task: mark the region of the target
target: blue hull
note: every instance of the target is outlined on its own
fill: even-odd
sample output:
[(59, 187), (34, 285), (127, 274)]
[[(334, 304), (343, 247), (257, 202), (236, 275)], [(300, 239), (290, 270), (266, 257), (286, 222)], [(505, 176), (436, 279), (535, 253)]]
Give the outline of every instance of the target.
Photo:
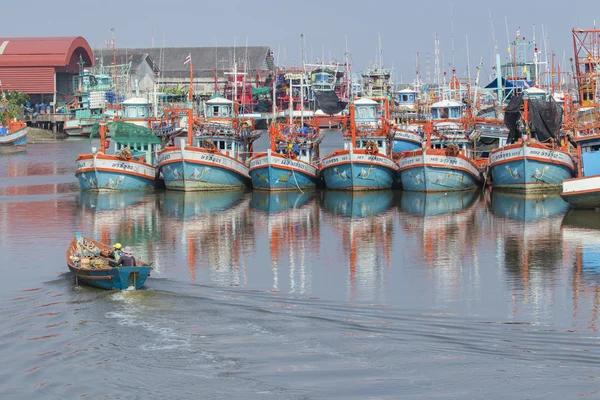
[(316, 186), (317, 178), (298, 170), (291, 171), (291, 170), (279, 168), (271, 165), (267, 165), (263, 167), (254, 169), (249, 172), (252, 180), (252, 185), (254, 189), (271, 190), (288, 190), (311, 189)]
[(241, 174), (225, 168), (221, 168), (214, 165), (207, 165), (190, 161), (183, 162), (179, 161), (165, 165), (161, 169), (163, 175), (166, 188), (170, 190), (196, 191), (207, 190), (230, 190), (244, 188), (250, 186), (251, 182), (247, 177)]
[(147, 190), (152, 190), (157, 180), (150, 178), (146, 178), (136, 175), (128, 175), (123, 172), (89, 171), (87, 172), (78, 172), (75, 175), (79, 181), (79, 187), (82, 191), (113, 192), (127, 192)]
[(439, 168), (427, 166), (416, 166), (418, 167), (405, 169), (400, 172), (402, 187), (404, 191), (431, 192), (436, 192), (459, 191), (472, 189), (478, 186), (481, 181), (471, 174), (462, 170), (447, 168)]
[(95, 270), (77, 270), (70, 267), (71, 272), (74, 274), (78, 282), (84, 284), (101, 289), (110, 290), (125, 290), (130, 288), (141, 289), (146, 280), (150, 274), (152, 267), (141, 267), (122, 267), (93, 271)]
[(329, 167), (325, 167), (322, 171), (327, 189), (338, 190), (372, 190), (391, 189), (396, 173), (394, 169), (378, 165), (361, 164), (348, 162)]
[(558, 191), (562, 189), (562, 181), (573, 177), (572, 172), (570, 168), (561, 164), (555, 164), (522, 158), (514, 161), (510, 161), (492, 166), (491, 169), (492, 183), (494, 188), (519, 191), (544, 191), (554, 189)]
[(86, 172), (80, 172), (76, 173), (79, 183), (81, 191), (137, 191), (152, 190), (155, 186), (155, 179), (151, 178), (146, 178), (136, 175), (129, 175), (124, 172), (90, 171)]
[(422, 144), (411, 141), (400, 139), (393, 139), (392, 143), (393, 147), (392, 146), (393, 152), (394, 152), (398, 153), (404, 151), (408, 151), (417, 150), (422, 148)]
[[(27, 139), (27, 131), (23, 132), (23, 129), (6, 135), (1, 136), (3, 140), (0, 141), (0, 153), (10, 153), (22, 151), (26, 149)], [(11, 137), (13, 138), (22, 135), (22, 136), (15, 140), (9, 138)], [(11, 140), (13, 141), (6, 141)]]

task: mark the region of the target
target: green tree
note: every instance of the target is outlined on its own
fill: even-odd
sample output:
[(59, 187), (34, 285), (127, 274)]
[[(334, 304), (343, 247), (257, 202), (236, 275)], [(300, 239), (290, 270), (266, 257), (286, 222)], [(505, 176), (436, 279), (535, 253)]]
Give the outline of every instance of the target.
[[(16, 119), (20, 118), (23, 107), (29, 96), (27, 94), (16, 91), (5, 91), (1, 94), (6, 97), (6, 106), (8, 107), (9, 115), (11, 119)], [(2, 124), (6, 124), (6, 115), (4, 105), (4, 99), (0, 104), (0, 121)]]

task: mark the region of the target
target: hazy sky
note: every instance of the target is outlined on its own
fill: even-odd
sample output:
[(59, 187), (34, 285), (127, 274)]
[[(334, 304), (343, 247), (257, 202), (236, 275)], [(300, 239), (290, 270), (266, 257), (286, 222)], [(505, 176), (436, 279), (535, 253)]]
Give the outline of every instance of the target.
[[(593, 28), (595, 15), (600, 16), (600, 0), (573, 0), (566, 2), (535, 0), (507, 0), (494, 2), (462, 0), (380, 1), (334, 0), (269, 1), (143, 0), (107, 0), (94, 2), (28, 0), (3, 2), (0, 37), (80, 35), (87, 39), (92, 47), (105, 46), (105, 40), (110, 38), (110, 28), (115, 28), (117, 47), (149, 47), (155, 45), (178, 46), (250, 45), (267, 45), (272, 47), (280, 64), (292, 65), (300, 62), (301, 47), (300, 34), (305, 34), (305, 53), (307, 62), (325, 55), (342, 61), (347, 40), (353, 63), (353, 71), (357, 72), (376, 59), (378, 51), (378, 36), (381, 35), (384, 67), (394, 68), (405, 83), (414, 80), (416, 52), (420, 53), (422, 77), (426, 75), (426, 54), (430, 54), (431, 74), (434, 67), (434, 33), (439, 33), (442, 68), (450, 73), (453, 58), (459, 76), (467, 76), (467, 36), (469, 45), (470, 67), (473, 75), (479, 60), (483, 56), (482, 81), (490, 73), (494, 48), (492, 23), (502, 58), (506, 55), (507, 40), (506, 17), (509, 37), (513, 40), (519, 27), (522, 36), (531, 37), (535, 23), (538, 46), (543, 52), (542, 27), (547, 28), (549, 50), (555, 51), (557, 61), (565, 60), (566, 65), (573, 52), (571, 33), (572, 27)], [(454, 27), (454, 51), (453, 55), (451, 14)]]

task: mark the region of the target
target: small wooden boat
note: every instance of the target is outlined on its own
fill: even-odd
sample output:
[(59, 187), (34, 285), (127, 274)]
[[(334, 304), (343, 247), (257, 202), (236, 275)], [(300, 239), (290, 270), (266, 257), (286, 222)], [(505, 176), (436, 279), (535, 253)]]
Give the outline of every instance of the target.
[(76, 233), (69, 246), (66, 252), (66, 261), (69, 269), (75, 276), (77, 281), (90, 286), (102, 289), (110, 290), (114, 289), (123, 290), (131, 288), (137, 290), (141, 289), (152, 269), (150, 265), (138, 259), (136, 267), (124, 267), (126, 266), (114, 267), (111, 266), (109, 256), (112, 250), (111, 246), (101, 243), (89, 238), (83, 237), (80, 234)]
[(0, 126), (0, 153), (10, 153), (22, 151), (26, 149), (28, 128), (24, 122), (11, 122), (6, 126)]

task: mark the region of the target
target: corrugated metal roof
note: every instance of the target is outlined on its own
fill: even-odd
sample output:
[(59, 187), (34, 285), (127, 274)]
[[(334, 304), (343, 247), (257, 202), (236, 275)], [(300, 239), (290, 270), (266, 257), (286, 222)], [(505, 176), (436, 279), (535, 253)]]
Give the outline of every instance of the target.
[(0, 80), (2, 83), (2, 89), (10, 91), (14, 90), (30, 94), (47, 94), (54, 93), (54, 67), (0, 67)]
[(93, 65), (93, 53), (89, 45), (85, 39), (81, 37), (54, 37), (52, 38), (0, 38), (0, 67), (65, 67), (72, 63), (75, 56), (77, 61), (81, 55), (87, 67)]
[[(213, 68), (219, 70), (219, 76), (223, 75), (222, 69), (233, 69), (234, 53), (240, 70), (247, 64), (247, 70), (253, 72), (263, 69), (273, 70), (273, 62), (270, 56), (270, 46), (237, 46), (235, 47), (189, 47), (141, 48), (117, 49), (117, 63), (121, 63), (121, 56), (125, 54), (130, 57), (140, 54), (148, 54), (161, 72), (161, 77), (166, 78), (172, 77), (177, 78), (189, 76), (189, 65), (184, 65), (185, 59), (190, 53), (195, 77), (201, 77), (212, 76)], [(109, 53), (112, 58), (112, 50), (102, 50), (103, 55)], [(95, 53), (97, 58), (100, 50), (96, 49)], [(105, 57), (105, 66), (107, 61)]]

